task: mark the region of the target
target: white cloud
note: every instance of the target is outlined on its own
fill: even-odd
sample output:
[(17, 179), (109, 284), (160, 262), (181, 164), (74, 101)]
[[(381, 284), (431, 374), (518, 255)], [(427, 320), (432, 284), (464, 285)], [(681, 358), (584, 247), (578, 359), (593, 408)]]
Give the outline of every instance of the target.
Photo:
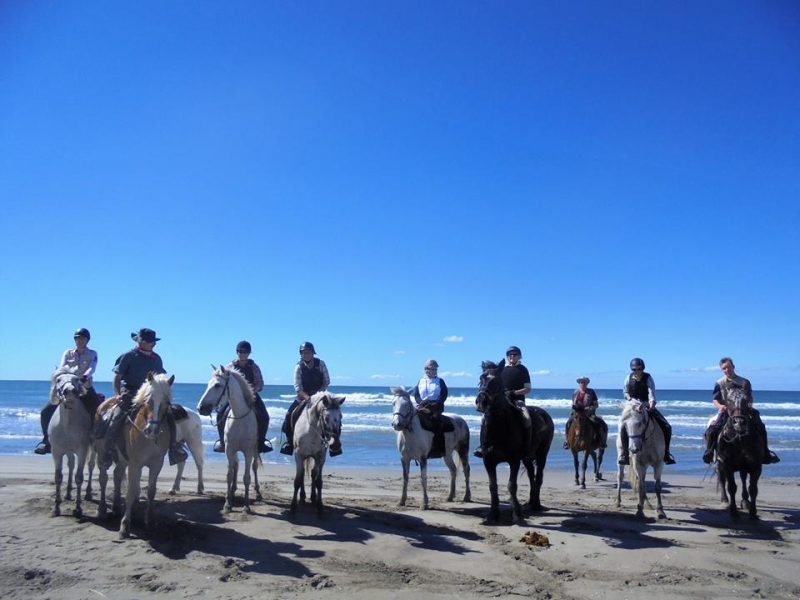
[(442, 341), (454, 343), (459, 343), (464, 341), (464, 336), (452, 335), (450, 336), (446, 336)]
[(370, 379), (379, 380), (397, 380), (401, 378), (401, 376), (399, 375), (376, 374), (375, 374), (374, 374), (370, 376)]
[(406, 351), (404, 350), (396, 350), (395, 349), (394, 354), (399, 355), (405, 355), (406, 353)]
[(530, 374), (533, 375), (548, 375), (552, 372), (550, 370), (544, 369), (545, 370), (540, 370), (531, 372)]
[(446, 371), (439, 374), (442, 377), (448, 377), (453, 378), (466, 377), (471, 378), (476, 377), (471, 373), (463, 371), (455, 372), (450, 372)]

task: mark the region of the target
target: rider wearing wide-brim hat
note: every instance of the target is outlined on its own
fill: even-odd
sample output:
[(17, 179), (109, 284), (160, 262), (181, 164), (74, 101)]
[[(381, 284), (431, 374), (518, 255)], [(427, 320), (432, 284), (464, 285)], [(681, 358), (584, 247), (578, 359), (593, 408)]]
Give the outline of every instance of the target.
[[(599, 401), (596, 393), (593, 389), (588, 387), (591, 379), (587, 376), (582, 376), (575, 379), (579, 386), (573, 393), (572, 398), (572, 410), (584, 411), (587, 417), (596, 425), (596, 429), (598, 436), (597, 440), (601, 448), (607, 448), (607, 443), (608, 427), (605, 422), (596, 412), (599, 406)], [(565, 439), (563, 447), (569, 449), (568, 437), (570, 428), (574, 419), (571, 412), (565, 426)]]
[[(154, 329), (142, 328), (136, 333), (130, 333), (131, 339), (138, 343), (134, 348), (119, 356), (112, 370), (115, 374), (112, 385), (118, 401), (106, 433), (106, 454), (100, 459), (106, 466), (110, 465), (118, 436), (126, 416), (131, 409), (134, 396), (147, 379), (148, 373), (159, 374), (166, 373), (161, 357), (154, 351), (154, 347), (159, 340)], [(188, 455), (177, 438), (175, 420), (171, 405), (165, 414), (170, 436), (170, 443), (168, 457), (171, 465), (187, 460)]]
[[(81, 327), (76, 330), (73, 337), (76, 346), (64, 351), (58, 368), (74, 368), (82, 382), (83, 392), (80, 398), (92, 419), (101, 400), (93, 386), (93, 376), (97, 368), (98, 354), (87, 346), (92, 336), (87, 328)], [(33, 451), (37, 454), (49, 454), (51, 450), (48, 433), (49, 423), (58, 406), (48, 402), (40, 412), (40, 422), (43, 434), (43, 438)]]
[[(282, 427), (282, 431), (287, 437), (280, 450), (282, 454), (292, 455), (294, 451), (293, 440), (294, 423), (292, 415), (298, 407), (305, 405), (310, 397), (316, 393), (326, 391), (330, 385), (330, 377), (327, 366), (323, 360), (315, 357), (316, 352), (314, 345), (307, 341), (300, 344), (299, 351), (301, 359), (295, 366), (294, 375), (294, 387), (297, 394), (296, 398), (287, 410)], [(341, 442), (338, 436), (334, 437), (329, 449), (330, 456), (334, 457), (342, 454)]]
[[(665, 453), (664, 460), (665, 464), (675, 464), (675, 460), (669, 451), (672, 429), (664, 416), (656, 408), (656, 396), (654, 380), (650, 374), (644, 371), (645, 365), (643, 359), (637, 357), (630, 361), (631, 372), (627, 375), (623, 385), (623, 393), (626, 401), (638, 400), (649, 404), (649, 414), (658, 424), (663, 432), (665, 444)], [(620, 465), (630, 465), (629, 452), (629, 441), (627, 430), (621, 426), (620, 435), (622, 443), (622, 453), (617, 460)]]

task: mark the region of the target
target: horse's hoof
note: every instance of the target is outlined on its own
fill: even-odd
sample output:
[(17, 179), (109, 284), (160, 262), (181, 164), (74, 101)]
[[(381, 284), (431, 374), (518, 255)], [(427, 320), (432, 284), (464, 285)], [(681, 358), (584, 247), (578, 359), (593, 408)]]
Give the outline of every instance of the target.
[(429, 509), (429, 505), (427, 504), (423, 504), (421, 508), (423, 510), (427, 510)]
[(169, 494), (167, 495), (174, 496), (176, 494), (176, 490), (174, 489), (170, 489), (167, 493)]
[(53, 510), (51, 514), (52, 517), (60, 517), (61, 515), (60, 509), (57, 508)]
[(467, 503), (471, 502), (471, 495), (466, 493), (463, 499), (463, 502)]
[(585, 490), (586, 488), (585, 482), (584, 484), (583, 482), (580, 486), (581, 489)]
[(255, 496), (255, 500), (259, 502), (262, 502), (263, 500), (263, 496), (259, 493)]
[(83, 513), (82, 509), (78, 508), (74, 508), (72, 512), (73, 517), (77, 518), (81, 518), (83, 517)]
[(249, 515), (252, 515), (253, 513), (252, 508), (251, 510), (250, 506), (245, 506), (243, 510), (243, 512)]
[(224, 514), (228, 514), (232, 512), (232, 508), (228, 505), (227, 505), (223, 507), (223, 512)]

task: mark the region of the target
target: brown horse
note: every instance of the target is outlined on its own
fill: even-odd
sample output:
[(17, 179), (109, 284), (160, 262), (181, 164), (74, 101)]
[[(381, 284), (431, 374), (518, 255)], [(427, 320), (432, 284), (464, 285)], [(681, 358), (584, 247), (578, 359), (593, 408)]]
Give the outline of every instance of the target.
[(171, 386), (174, 381), (174, 375), (168, 378), (163, 374), (155, 375), (149, 373), (145, 382), (140, 388), (133, 401), (133, 411), (127, 418), (123, 431), (126, 455), (128, 459), (128, 486), (125, 511), (120, 527), (120, 539), (130, 537), (131, 513), (139, 498), (142, 472), (143, 467), (148, 467), (147, 507), (145, 514), (145, 526), (150, 529), (154, 524), (154, 504), (157, 480), (170, 444), (170, 436), (166, 421), (166, 416), (171, 400)]
[[(567, 434), (567, 443), (573, 457), (575, 472), (575, 485), (579, 485), (582, 489), (586, 489), (585, 480), (589, 457), (591, 457), (594, 465), (594, 482), (602, 481), (602, 474), (600, 470), (605, 450), (601, 445), (598, 433), (599, 425), (594, 423), (587, 411), (572, 409), (571, 424)], [(579, 452), (583, 452), (583, 458), (579, 469)]]

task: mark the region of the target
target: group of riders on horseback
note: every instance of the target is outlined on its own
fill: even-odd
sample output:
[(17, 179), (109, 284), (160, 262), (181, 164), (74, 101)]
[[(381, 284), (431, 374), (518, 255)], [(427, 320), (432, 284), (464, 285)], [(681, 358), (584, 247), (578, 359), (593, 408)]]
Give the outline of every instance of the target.
[[(90, 415), (112, 410), (110, 419), (98, 420), (94, 428), (95, 437), (106, 437), (107, 453), (99, 458), (101, 463), (109, 466), (117, 449), (117, 437), (130, 410), (132, 399), (149, 374), (165, 373), (161, 357), (153, 349), (160, 339), (152, 329), (143, 328), (130, 336), (138, 345), (115, 360), (113, 387), (116, 396), (107, 401), (94, 390), (92, 379), (97, 368), (97, 353), (86, 346), (91, 338), (87, 328), (79, 328), (74, 335), (75, 347), (64, 352), (60, 366), (74, 368), (82, 380), (84, 392), (81, 399)], [(752, 407), (752, 389), (749, 380), (736, 375), (732, 359), (725, 357), (719, 363), (724, 376), (717, 381), (713, 393), (713, 402), (719, 413), (705, 433), (706, 447), (703, 459), (707, 464), (713, 462), (717, 441), (727, 420), (727, 402), (732, 395), (743, 394), (747, 397), (751, 420), (761, 435), (764, 447), (764, 464), (778, 463), (779, 458), (768, 449), (766, 429), (757, 410)], [(286, 438), (280, 453), (291, 455), (294, 450), (292, 443), (294, 422), (311, 396), (328, 388), (331, 382), (326, 363), (317, 357), (313, 344), (305, 342), (299, 347), (300, 357), (294, 372), (294, 387), (298, 395), (287, 411), (282, 428)], [(413, 390), (425, 427), (435, 433), (430, 458), (441, 457), (444, 452), (444, 435), (449, 429), (447, 420), (441, 416), (448, 393), (447, 385), (438, 375), (438, 362), (429, 359), (424, 365), (424, 375)], [(521, 424), (529, 438), (532, 430), (530, 413), (525, 408), (525, 397), (531, 390), (530, 372), (521, 362), (522, 354), (518, 346), (510, 346), (500, 364), (484, 363), (484, 371), (489, 370), (501, 381), (507, 401), (518, 409)], [(648, 405), (650, 416), (660, 425), (665, 441), (664, 463), (673, 465), (675, 461), (670, 452), (671, 426), (656, 407), (655, 384), (641, 357), (630, 361), (631, 372), (624, 381), (623, 390), (626, 401), (638, 400)], [(227, 366), (239, 370), (256, 393), (254, 408), (257, 417), (259, 452), (270, 452), (273, 448), (266, 436), (269, 423), (268, 411), (258, 393), (263, 387), (263, 377), (257, 364), (250, 358), (251, 344), (243, 340), (236, 346), (237, 358)], [(594, 424), (597, 447), (607, 447), (608, 425), (597, 413), (598, 395), (589, 386), (589, 377), (580, 377), (572, 399), (572, 410), (584, 414)], [(166, 420), (170, 435), (169, 461), (172, 465), (186, 460), (188, 456), (175, 434), (176, 406), (167, 412)], [(38, 454), (49, 454), (48, 424), (57, 406), (48, 403), (41, 412), (41, 423), (44, 437), (34, 450)], [(217, 422), (220, 436), (214, 446), (215, 451), (224, 452), (223, 430), (227, 406), (220, 406)], [(622, 447), (618, 461), (620, 465), (630, 464), (627, 430), (620, 428)], [(338, 434), (330, 445), (330, 456), (338, 456), (343, 452)], [(484, 455), (483, 426), (481, 444), (473, 453), (480, 458)], [(573, 423), (573, 415), (566, 422), (565, 438)]]

